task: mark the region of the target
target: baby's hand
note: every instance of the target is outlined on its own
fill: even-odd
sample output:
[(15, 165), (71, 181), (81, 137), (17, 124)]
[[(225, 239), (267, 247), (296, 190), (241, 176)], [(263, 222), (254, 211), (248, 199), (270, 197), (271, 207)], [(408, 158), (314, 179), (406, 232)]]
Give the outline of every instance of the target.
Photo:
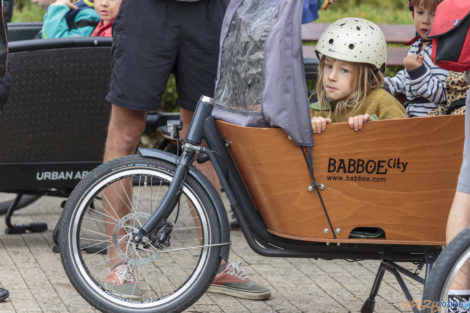
[(71, 9), (75, 9), (79, 8), (70, 1), (72, 0), (56, 0), (55, 3), (55, 4), (59, 4), (64, 5), (70, 8)]
[(312, 127), (313, 131), (313, 133), (320, 133), (326, 130), (326, 125), (331, 123), (331, 119), (330, 118), (316, 117), (312, 117), (311, 120)]
[(365, 122), (366, 122), (370, 119), (370, 115), (366, 113), (367, 114), (355, 116), (349, 118), (348, 121), (349, 127), (354, 130), (357, 131), (362, 129)]
[(411, 71), (423, 65), (424, 61), (424, 56), (420, 56), (415, 54), (410, 54), (412, 55), (408, 55), (403, 59), (404, 67), (405, 67), (407, 71)]

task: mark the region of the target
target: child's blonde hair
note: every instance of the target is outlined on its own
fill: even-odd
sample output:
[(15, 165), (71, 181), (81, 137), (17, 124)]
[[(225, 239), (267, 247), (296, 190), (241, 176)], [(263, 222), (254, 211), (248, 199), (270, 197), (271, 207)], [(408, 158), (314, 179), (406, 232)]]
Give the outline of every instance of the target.
[(353, 85), (351, 86), (354, 92), (346, 98), (337, 101), (333, 111), (332, 108), (326, 96), (323, 85), (324, 72), (326, 56), (322, 56), (320, 60), (317, 83), (317, 95), (321, 110), (328, 109), (332, 115), (336, 115), (352, 108), (349, 116), (353, 116), (356, 110), (364, 103), (366, 98), (372, 90), (379, 88), (382, 84), (384, 79), (384, 74), (371, 64), (350, 62), (352, 66), (352, 78), (351, 82)]
[(438, 4), (442, 2), (442, 0), (413, 0), (413, 4), (414, 8), (421, 7), (425, 9), (427, 9), (431, 11), (435, 11), (438, 5)]

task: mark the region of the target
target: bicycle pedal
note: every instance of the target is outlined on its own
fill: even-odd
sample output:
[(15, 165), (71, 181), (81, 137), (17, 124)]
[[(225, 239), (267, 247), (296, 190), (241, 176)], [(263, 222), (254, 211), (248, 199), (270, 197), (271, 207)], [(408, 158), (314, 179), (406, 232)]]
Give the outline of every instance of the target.
[(31, 223), (23, 226), (26, 226), (26, 229), (32, 232), (43, 232), (47, 231), (48, 227), (46, 223)]
[(11, 227), (7, 227), (5, 230), (5, 234), (11, 235), (14, 234), (21, 234), (26, 233), (26, 229), (27, 229), (25, 225), (14, 225)]
[(31, 224), (15, 225), (14, 225), (5, 229), (5, 234), (22, 234), (27, 232), (25, 231), (36, 232), (43, 232), (47, 231), (48, 228), (46, 223), (29, 223)]

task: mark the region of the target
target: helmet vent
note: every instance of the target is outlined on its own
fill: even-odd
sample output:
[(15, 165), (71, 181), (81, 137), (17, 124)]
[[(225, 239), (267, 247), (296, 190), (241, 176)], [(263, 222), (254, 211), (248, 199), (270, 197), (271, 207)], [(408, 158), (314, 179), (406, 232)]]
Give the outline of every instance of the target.
[(315, 48), (320, 54), (345, 61), (370, 64), (379, 69), (381, 65), (386, 62), (386, 41), (383, 32), (379, 26), (369, 21), (359, 18), (343, 18), (329, 25), (328, 27), (320, 37)]

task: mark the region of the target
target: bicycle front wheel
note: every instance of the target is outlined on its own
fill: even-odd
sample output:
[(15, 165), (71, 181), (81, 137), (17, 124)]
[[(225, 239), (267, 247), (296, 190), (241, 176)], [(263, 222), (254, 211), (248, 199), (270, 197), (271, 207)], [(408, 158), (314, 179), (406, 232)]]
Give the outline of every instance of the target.
[[(461, 294), (460, 290), (470, 290), (470, 226), (457, 235), (445, 248), (438, 257), (433, 267), (425, 285), (423, 297), (423, 304), (426, 313), (443, 312), (470, 312), (470, 307), (468, 297)], [(451, 291), (451, 296), (448, 295)]]
[[(180, 200), (166, 221), (169, 234), (166, 241), (136, 245), (130, 240), (133, 232), (139, 229), (151, 215), (162, 199), (173, 179), (175, 166), (164, 161), (155, 159), (148, 159), (138, 156), (131, 156), (118, 159), (104, 164), (93, 171), (74, 189), (65, 207), (60, 243), (62, 262), (69, 278), (76, 289), (93, 306), (105, 312), (180, 312), (197, 300), (208, 288), (220, 264), (220, 230), (215, 208), (202, 183), (189, 175), (185, 179)], [(131, 290), (124, 291), (116, 289), (115, 282), (110, 282), (113, 264), (123, 264), (130, 270), (126, 274), (134, 277)]]

